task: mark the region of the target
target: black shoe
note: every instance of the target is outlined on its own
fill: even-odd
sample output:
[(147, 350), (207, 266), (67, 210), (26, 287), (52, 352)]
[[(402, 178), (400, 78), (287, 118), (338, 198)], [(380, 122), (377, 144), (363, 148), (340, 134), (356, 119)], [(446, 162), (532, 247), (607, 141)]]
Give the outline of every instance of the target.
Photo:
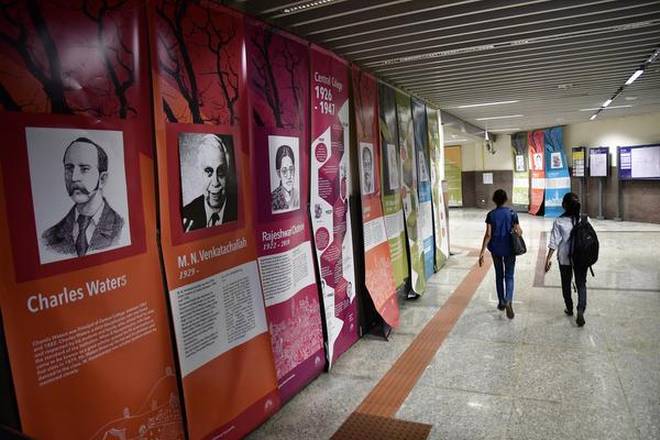
[(505, 305), (500, 303), (497, 305), (497, 309), (500, 311), (506, 310), (505, 309)]
[(512, 307), (512, 302), (510, 301), (506, 304), (505, 309), (506, 307), (506, 315), (508, 319), (513, 319), (515, 315), (515, 314)]
[(571, 309), (565, 309), (564, 312), (567, 316), (573, 316), (573, 310)]
[(578, 312), (577, 315), (576, 323), (578, 327), (581, 327), (585, 325), (585, 321), (582, 312)]

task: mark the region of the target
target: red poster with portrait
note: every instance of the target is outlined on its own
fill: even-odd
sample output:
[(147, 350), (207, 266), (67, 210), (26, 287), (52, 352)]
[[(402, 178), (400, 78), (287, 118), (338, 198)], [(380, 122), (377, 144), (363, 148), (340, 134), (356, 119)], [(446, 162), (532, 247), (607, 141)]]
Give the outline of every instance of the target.
[(365, 257), (365, 284), (376, 309), (386, 323), (392, 327), (399, 327), (399, 309), (397, 299), (396, 284), (394, 280), (389, 246), (381, 202), (380, 174), (381, 152), (379, 129), (378, 94), (377, 79), (353, 65), (352, 76), (358, 153), (364, 249)]
[(529, 213), (535, 215), (539, 214), (543, 207), (545, 190), (544, 151), (544, 130), (528, 131), (528, 143), (529, 147), (528, 151), (531, 176), (531, 199), (529, 209)]
[(190, 439), (242, 438), (279, 408), (277, 383), (258, 270), (252, 178), (252, 149), (249, 144), (243, 18), (240, 14), (211, 2), (160, 0), (152, 3), (151, 13), (152, 59), (153, 71), (162, 249), (168, 287)]
[(358, 322), (353, 255), (351, 220), (349, 209), (350, 173), (349, 150), (350, 119), (349, 110), (349, 68), (346, 62), (330, 52), (313, 45), (310, 50), (311, 104), (311, 174), (310, 205), (315, 249), (321, 278), (322, 298), (327, 340), (326, 351), (329, 366), (358, 339)]
[(184, 439), (178, 390), (157, 243), (153, 145), (145, 9), (142, 1), (128, 1), (102, 5), (98, 2), (23, 1), (3, 4), (0, 19), (0, 125), (4, 137), (0, 156), (0, 246), (2, 250), (0, 300), (22, 429), (28, 436), (41, 439), (103, 439), (116, 437)]
[(258, 261), (278, 381), (279, 392), (282, 400), (288, 400), (323, 371), (325, 358), (318, 289), (315, 272), (311, 239), (311, 229), (307, 209), (309, 194), (309, 123), (309, 57), (307, 45), (296, 38), (255, 20), (246, 18), (246, 32), (248, 87), (250, 107), (250, 141), (254, 149), (252, 157), (255, 206)]

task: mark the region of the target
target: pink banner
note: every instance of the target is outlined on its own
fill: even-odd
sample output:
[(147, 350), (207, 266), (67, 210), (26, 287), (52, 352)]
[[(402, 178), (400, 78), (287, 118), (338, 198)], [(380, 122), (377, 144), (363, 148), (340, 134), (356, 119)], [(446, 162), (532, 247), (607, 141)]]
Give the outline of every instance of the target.
[(543, 130), (533, 131), (528, 133), (528, 142), (529, 148), (528, 150), (531, 175), (531, 202), (529, 208), (529, 213), (535, 215), (539, 214), (543, 206), (545, 189), (544, 156), (544, 134)]
[(311, 227), (306, 209), (309, 192), (309, 128), (307, 117), (309, 113), (309, 52), (305, 44), (262, 23), (248, 18), (246, 24), (248, 91), (250, 106), (250, 135), (254, 150), (252, 161), (256, 208), (257, 251), (260, 275), (277, 374), (280, 397), (287, 401), (322, 371), (324, 367), (323, 332), (311, 240)]
[(376, 79), (353, 65), (352, 76), (355, 104), (355, 114), (360, 176), (360, 184), (365, 262), (365, 284), (377, 311), (389, 326), (399, 327), (399, 310), (390, 252), (381, 202), (380, 176), (381, 150), (378, 120), (378, 89)]
[(345, 61), (318, 47), (312, 46), (310, 53), (311, 100), (312, 104), (311, 119), (312, 131), (311, 148), (312, 154), (310, 207), (316, 252), (321, 279), (324, 314), (327, 336), (327, 355), (329, 366), (358, 339), (358, 322), (353, 261), (353, 252), (349, 209), (350, 167), (347, 147), (349, 142), (349, 98), (348, 67)]

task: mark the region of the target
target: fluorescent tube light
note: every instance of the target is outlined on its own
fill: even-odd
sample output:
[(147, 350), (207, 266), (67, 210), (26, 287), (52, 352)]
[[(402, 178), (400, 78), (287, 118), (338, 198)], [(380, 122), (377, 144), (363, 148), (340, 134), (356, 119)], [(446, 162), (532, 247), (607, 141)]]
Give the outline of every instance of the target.
[(591, 116), (590, 119), (591, 120), (592, 120), (596, 119), (597, 115), (598, 114), (595, 114)]
[(630, 85), (644, 73), (644, 70), (642, 69), (638, 69), (633, 73), (625, 83), (626, 86)]
[(492, 102), (476, 104), (464, 105), (453, 107), (451, 108), (459, 109), (470, 108), (481, 107), (499, 105), (510, 104), (519, 102), (519, 100), (509, 100), (511, 101), (506, 101)]
[[(615, 106), (611, 106), (602, 110), (609, 110), (623, 108), (629, 108), (634, 107), (631, 105), (619, 105)], [(591, 111), (600, 110), (602, 109), (600, 108), (587, 108), (585, 109), (580, 109), (579, 111), (585, 112), (586, 111)]]
[(476, 121), (497, 120), (495, 119), (506, 119), (523, 117), (525, 116), (521, 114), (517, 114), (515, 115), (507, 115), (491, 117), (476, 118)]
[(605, 101), (602, 105), (603, 108), (605, 108), (609, 106), (612, 102), (612, 99), (609, 99)]

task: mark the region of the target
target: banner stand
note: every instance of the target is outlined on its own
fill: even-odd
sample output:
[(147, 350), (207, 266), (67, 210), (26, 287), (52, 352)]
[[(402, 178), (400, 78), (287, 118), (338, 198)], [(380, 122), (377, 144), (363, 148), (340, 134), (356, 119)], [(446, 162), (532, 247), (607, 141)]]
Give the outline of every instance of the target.
[(602, 220), (604, 219), (603, 212), (603, 183), (604, 177), (603, 179), (602, 177), (598, 179), (598, 214), (597, 218), (598, 220)]

